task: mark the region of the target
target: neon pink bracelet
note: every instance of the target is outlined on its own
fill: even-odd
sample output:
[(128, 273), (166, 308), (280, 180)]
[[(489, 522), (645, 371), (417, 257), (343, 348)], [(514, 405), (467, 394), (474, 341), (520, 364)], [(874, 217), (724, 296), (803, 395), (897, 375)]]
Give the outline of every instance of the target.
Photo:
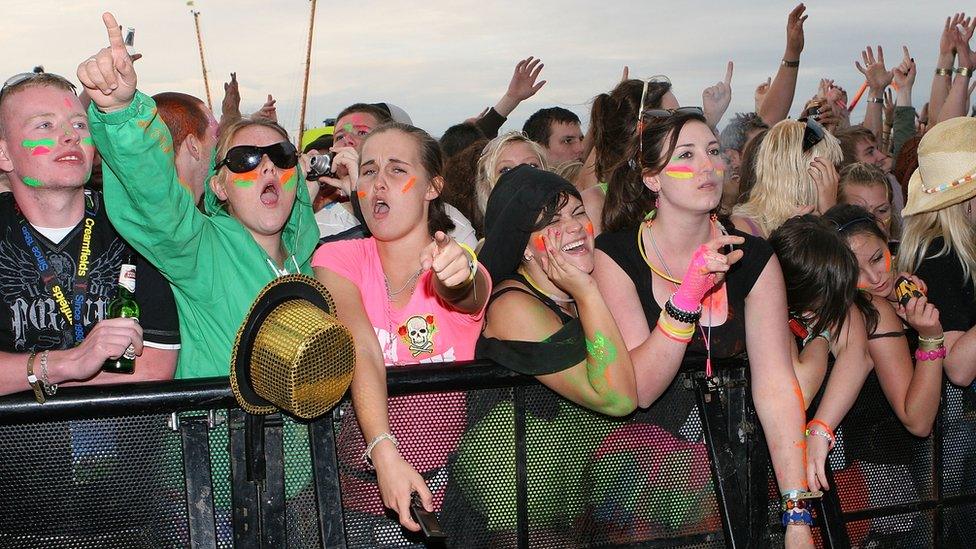
[(915, 352), (915, 357), (917, 361), (931, 361), (946, 357), (946, 348), (942, 346), (938, 348), (939, 349), (926, 351), (918, 348)]

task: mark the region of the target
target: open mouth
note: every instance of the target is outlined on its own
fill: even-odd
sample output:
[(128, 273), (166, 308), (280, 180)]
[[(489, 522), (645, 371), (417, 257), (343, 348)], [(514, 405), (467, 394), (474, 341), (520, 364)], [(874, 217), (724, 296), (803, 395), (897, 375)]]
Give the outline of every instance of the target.
[(585, 239), (581, 239), (579, 240), (565, 245), (561, 248), (563, 252), (571, 254), (582, 253), (587, 251), (585, 244)]
[(79, 152), (68, 152), (62, 154), (55, 158), (55, 162), (64, 163), (82, 163), (84, 159), (83, 155)]
[(389, 213), (390, 209), (389, 205), (384, 201), (380, 199), (376, 199), (373, 205), (373, 213), (374, 217), (383, 217)]
[(279, 190), (278, 185), (272, 182), (265, 185), (262, 190), (260, 197), (261, 202), (266, 206), (273, 207), (278, 203), (279, 195)]

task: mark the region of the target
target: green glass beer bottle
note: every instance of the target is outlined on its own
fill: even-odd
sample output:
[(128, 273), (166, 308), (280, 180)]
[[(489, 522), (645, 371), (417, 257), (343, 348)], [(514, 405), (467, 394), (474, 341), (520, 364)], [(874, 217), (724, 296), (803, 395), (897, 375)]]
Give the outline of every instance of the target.
[[(116, 296), (109, 305), (109, 318), (133, 318), (138, 320), (140, 313), (139, 307), (135, 299), (136, 269), (134, 255), (130, 253), (123, 262), (121, 266)], [(123, 374), (133, 374), (135, 357), (132, 345), (117, 359), (110, 359), (103, 364), (102, 371)]]

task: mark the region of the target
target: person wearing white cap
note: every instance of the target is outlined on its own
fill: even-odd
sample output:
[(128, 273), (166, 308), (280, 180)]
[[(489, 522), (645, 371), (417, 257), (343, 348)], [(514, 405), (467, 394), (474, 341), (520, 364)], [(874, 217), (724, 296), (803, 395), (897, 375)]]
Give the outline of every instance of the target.
[(928, 285), (928, 299), (940, 312), (944, 335), (933, 343), (944, 345), (944, 366), (947, 376), (955, 385), (968, 386), (976, 377), (976, 247), (976, 228), (974, 224), (973, 203), (976, 196), (976, 118), (959, 117), (944, 121), (931, 128), (922, 139), (918, 148), (919, 166), (910, 179), (907, 204), (902, 213), (905, 225), (897, 262), (898, 271), (913, 272)]

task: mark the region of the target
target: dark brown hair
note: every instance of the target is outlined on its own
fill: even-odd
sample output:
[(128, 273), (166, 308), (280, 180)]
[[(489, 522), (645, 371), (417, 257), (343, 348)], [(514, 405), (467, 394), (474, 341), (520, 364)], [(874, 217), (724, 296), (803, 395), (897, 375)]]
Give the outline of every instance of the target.
[(635, 152), (635, 156), (628, 167), (635, 175), (619, 180), (616, 188), (611, 184), (603, 210), (603, 230), (608, 233), (636, 227), (654, 206), (655, 194), (643, 184), (643, 175), (655, 175), (662, 170), (673, 153), (681, 130), (686, 123), (696, 121), (707, 124), (703, 115), (694, 112), (678, 111), (670, 116), (662, 117), (645, 117), (643, 130), (640, 137), (642, 144)]
[(478, 238), (484, 237), (484, 214), (478, 206), (476, 183), (478, 168), (478, 161), (485, 146), (488, 142), (486, 138), (481, 138), (445, 161), (444, 173), (445, 183), (440, 196), (446, 203), (455, 207), (468, 218), (476, 232)]
[[(417, 142), (421, 164), (431, 182), (440, 177), (443, 182), (443, 162), (442, 153), (439, 143), (424, 130), (410, 125), (394, 122), (388, 122), (372, 130), (363, 142), (363, 146), (372, 136), (391, 131), (398, 131), (411, 137)], [(440, 195), (430, 202), (428, 212), (428, 230), (432, 236), (437, 230), (447, 233), (455, 229), (455, 225), (445, 211), (443, 199)]]
[[(639, 146), (637, 123), (644, 83), (640, 80), (631, 79), (622, 82), (608, 94), (600, 94), (594, 100), (591, 112), (590, 128), (594, 139), (595, 161), (595, 173), (598, 180), (608, 184), (607, 194), (602, 213), (603, 231), (610, 232), (630, 227), (632, 219), (639, 220), (654, 207), (654, 195), (644, 187), (637, 159)], [(648, 86), (643, 108), (648, 109), (660, 108), (662, 99), (671, 88), (670, 82), (650, 82)]]

